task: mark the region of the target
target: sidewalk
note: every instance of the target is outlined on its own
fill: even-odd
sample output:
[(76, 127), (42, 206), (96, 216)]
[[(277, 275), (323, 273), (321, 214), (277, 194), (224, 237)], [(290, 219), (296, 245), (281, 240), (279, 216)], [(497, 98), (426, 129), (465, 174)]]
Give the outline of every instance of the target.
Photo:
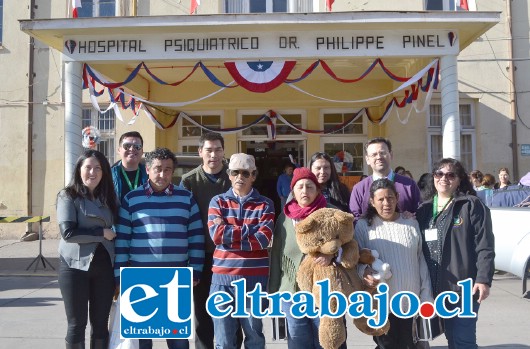
[[(25, 270), (39, 253), (39, 242), (20, 242), (13, 240), (0, 240), (0, 349), (35, 349), (52, 349), (63, 348), (66, 329), (66, 319), (57, 280), (57, 273), (48, 267), (44, 269), (40, 260), (36, 273), (33, 265), (29, 271)], [(511, 274), (495, 274), (495, 279), (490, 298), (485, 301), (479, 312), (478, 330), (479, 346), (483, 348), (499, 348), (530, 349), (530, 299), (521, 298), (521, 280), (510, 275)], [(358, 332), (349, 320), (348, 325), (348, 348), (366, 349), (375, 347), (371, 338)], [(57, 269), (58, 263), (57, 252), (58, 240), (44, 240), (42, 246), (43, 256)], [(264, 322), (268, 348), (287, 349), (286, 341), (272, 341), (271, 321), (267, 318)], [(442, 336), (431, 343), (431, 348), (446, 348), (446, 339)], [(156, 340), (154, 349), (166, 349), (165, 342)], [(89, 329), (87, 329), (87, 339), (89, 334)]]

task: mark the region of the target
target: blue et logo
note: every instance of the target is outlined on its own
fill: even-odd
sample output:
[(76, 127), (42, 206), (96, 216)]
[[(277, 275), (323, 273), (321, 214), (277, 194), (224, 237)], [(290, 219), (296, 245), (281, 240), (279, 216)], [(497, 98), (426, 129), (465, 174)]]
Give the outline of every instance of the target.
[(146, 268), (128, 267), (121, 269), (120, 286), (121, 337), (126, 338), (149, 339), (163, 338), (168, 339), (191, 339), (193, 332), (193, 312), (192, 308), (193, 300), (193, 277), (191, 268)]

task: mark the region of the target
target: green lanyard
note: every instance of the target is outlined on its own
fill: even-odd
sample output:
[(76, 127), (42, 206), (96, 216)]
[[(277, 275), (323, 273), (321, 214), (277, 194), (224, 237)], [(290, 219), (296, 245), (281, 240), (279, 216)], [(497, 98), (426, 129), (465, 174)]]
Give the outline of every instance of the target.
[(442, 210), (438, 211), (438, 195), (435, 195), (433, 199), (433, 216), (432, 221), (433, 225), (434, 223), (438, 217), (445, 209), (449, 204), (452, 200), (452, 195), (451, 197), (445, 204)]
[(134, 188), (132, 185), (129, 179), (127, 174), (122, 165), (121, 170), (123, 175), (131, 191), (136, 188), (138, 187), (139, 177), (140, 172), (140, 168), (137, 169), (135, 178), (134, 183)]

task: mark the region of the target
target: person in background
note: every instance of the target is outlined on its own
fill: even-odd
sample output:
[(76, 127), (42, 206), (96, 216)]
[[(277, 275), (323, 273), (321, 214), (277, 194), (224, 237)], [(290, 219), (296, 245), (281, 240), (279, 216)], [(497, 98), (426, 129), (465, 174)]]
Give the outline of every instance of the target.
[(482, 182), (482, 187), (485, 189), (494, 189), (495, 182), (495, 178), (492, 174), (486, 173), (488, 174), (484, 174)]
[[(114, 273), (117, 285), (119, 285), (120, 267), (191, 267), (193, 271), (193, 286), (200, 283), (204, 260), (204, 235), (199, 209), (191, 193), (187, 190), (172, 184), (172, 178), (177, 162), (175, 155), (172, 151), (166, 148), (158, 148), (146, 154), (146, 167), (149, 179), (146, 183), (125, 195), (119, 213), (119, 220), (115, 227), (117, 232)], [(169, 349), (189, 349), (189, 343), (187, 339), (165, 339)], [(139, 339), (139, 349), (152, 349), (152, 339)]]
[(65, 340), (66, 349), (85, 349), (85, 333), (88, 317), (91, 325), (90, 349), (106, 349), (108, 345), (108, 321), (115, 287), (113, 273), (114, 251), (114, 239), (116, 235), (112, 229), (117, 217), (119, 204), (114, 189), (109, 163), (103, 154), (95, 150), (86, 150), (77, 160), (71, 182), (57, 194), (57, 219), (61, 236), (59, 244), (59, 261), (58, 281), (65, 308), (68, 328)]
[(285, 164), (284, 168), (284, 172), (278, 177), (277, 184), (277, 193), (280, 198), (281, 202), (281, 210), (285, 205), (286, 201), (290, 193), (290, 185), (293, 173), (295, 166), (290, 162)]
[(473, 170), (469, 175), (469, 179), (471, 182), (475, 191), (478, 191), (484, 189), (484, 188), (482, 185), (483, 178), (484, 176), (482, 172), (478, 170)]
[[(378, 251), (380, 259), (384, 262), (389, 263), (392, 271), (392, 277), (385, 281), (389, 287), (389, 297), (393, 297), (397, 292), (411, 292), (419, 296), (421, 302), (433, 302), (429, 272), (423, 255), (421, 234), (416, 219), (404, 217), (397, 209), (398, 194), (393, 182), (384, 177), (373, 182), (370, 188), (370, 203), (367, 211), (355, 226), (355, 236), (360, 248), (367, 248)], [(389, 332), (380, 336), (374, 336), (373, 339), (379, 349), (416, 349), (413, 336), (413, 318), (398, 318), (393, 314), (389, 315), (390, 328)], [(361, 263), (358, 267), (360, 276), (368, 287), (375, 288), (379, 281), (373, 278), (374, 270)], [(408, 302), (402, 300), (401, 306), (406, 312), (409, 306)]]
[(417, 184), (419, 188), (421, 196), (421, 201), (424, 202), (432, 199), (436, 193), (436, 190), (434, 186), (434, 178), (432, 174), (433, 173), (428, 172), (421, 175), (419, 180), (418, 180)]
[[(273, 243), (271, 250), (269, 288), (269, 294), (280, 291), (294, 293), (300, 290), (295, 279), (304, 255), (297, 244), (295, 230), (296, 224), (318, 209), (326, 207), (335, 207), (327, 203), (321, 192), (321, 184), (313, 172), (306, 168), (295, 168), (290, 187), (292, 192), (275, 226)], [(296, 318), (292, 316), (290, 309), (294, 302), (282, 302), (282, 310), (286, 315), (288, 334), (287, 343), (289, 349), (321, 349), (318, 336), (319, 318)], [(322, 254), (314, 259), (314, 263), (326, 266), (330, 264), (334, 256)], [(345, 348), (345, 344), (340, 348)]]
[[(270, 199), (260, 195), (253, 185), (258, 175), (254, 157), (243, 153), (231, 155), (228, 169), (229, 175), (232, 186), (226, 193), (220, 194), (212, 198), (208, 212), (208, 226), (211, 238), (216, 247), (213, 257), (213, 273), (210, 293), (225, 292), (229, 294), (235, 299), (235, 287), (232, 283), (242, 279), (246, 281), (247, 290), (252, 290), (259, 284), (264, 292), (267, 288), (269, 271), (269, 257), (268, 248), (272, 241), (275, 215), (274, 204)], [(262, 320), (253, 316), (242, 318), (227, 316), (213, 319), (216, 345), (217, 349), (235, 349), (237, 344), (237, 329), (242, 327), (245, 337), (243, 342), (246, 349), (265, 349), (265, 341)], [(217, 308), (224, 309), (234, 305), (224, 303)]]
[(421, 201), (420, 191), (414, 180), (396, 173), (392, 171), (391, 165), (391, 161), (393, 157), (391, 142), (385, 138), (378, 137), (370, 140), (365, 144), (365, 149), (366, 155), (365, 159), (367, 164), (372, 168), (373, 174), (356, 184), (353, 188), (350, 199), (349, 206), (357, 221), (367, 210), (370, 200), (370, 187), (374, 180), (381, 178), (387, 178), (393, 182), (399, 194), (398, 201), (398, 207), (401, 212), (415, 213)]
[[(203, 231), (205, 242), (205, 254), (204, 265), (200, 283), (194, 289), (195, 339), (195, 349), (214, 349), (214, 332), (213, 321), (206, 309), (206, 302), (208, 298), (212, 279), (212, 264), (215, 247), (208, 230), (208, 210), (211, 199), (215, 196), (226, 192), (232, 186), (227, 172), (228, 167), (224, 160), (224, 139), (220, 133), (211, 132), (202, 134), (199, 140), (199, 155), (202, 159), (202, 164), (182, 176), (181, 186), (192, 192), (193, 196), (199, 207), (203, 226)], [(239, 328), (238, 333), (238, 349), (242, 342), (242, 332)]]
[(345, 212), (350, 212), (348, 206), (348, 199), (350, 194), (348, 188), (340, 181), (333, 161), (329, 155), (323, 152), (318, 152), (312, 155), (309, 165), (309, 168), (316, 177), (321, 187), (321, 191), (328, 202), (337, 208)]
[(406, 171), (406, 169), (402, 166), (398, 166), (394, 169), (394, 173), (401, 174), (399, 175), (404, 175)]
[(120, 137), (118, 150), (121, 160), (115, 163), (111, 168), (114, 187), (119, 201), (121, 201), (127, 193), (144, 184), (148, 178), (145, 166), (141, 161), (143, 153), (143, 139), (139, 132), (132, 131), (124, 133)]
[(506, 168), (501, 168), (499, 171), (498, 176), (499, 182), (495, 183), (494, 188), (495, 189), (505, 189), (512, 184), (510, 181), (510, 177), (509, 170)]
[[(434, 184), (437, 192), (433, 199), (422, 204), (416, 215), (422, 233), (424, 253), (430, 275), (434, 297), (445, 291), (453, 291), (461, 295), (462, 289), (456, 282), (471, 278), (473, 282), (473, 311), (477, 313), (477, 317), (469, 318), (454, 317), (445, 319), (445, 334), (450, 348), (477, 348), (476, 337), (476, 328), (479, 306), (489, 295), (494, 272), (494, 236), (492, 230), (492, 223), (489, 209), (475, 195), (475, 191), (461, 163), (457, 159), (445, 158), (437, 162), (433, 168)], [(448, 310), (452, 311), (459, 305), (453, 304), (446, 304)]]

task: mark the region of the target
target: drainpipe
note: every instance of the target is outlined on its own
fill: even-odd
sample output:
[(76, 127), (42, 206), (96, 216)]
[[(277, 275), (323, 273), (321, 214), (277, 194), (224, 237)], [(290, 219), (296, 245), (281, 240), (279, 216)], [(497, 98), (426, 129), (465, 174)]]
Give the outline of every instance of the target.
[[(511, 132), (511, 144), (512, 152), (513, 174), (513, 179), (519, 178), (518, 151), (517, 128), (517, 90), (515, 80), (515, 66), (513, 60), (509, 61), (510, 82), (509, 86), (510, 90), (510, 100)], [(507, 3), (507, 20), (509, 28), (510, 48), (510, 58), (514, 58), (513, 33), (512, 27), (513, 23), (512, 12), (512, 1), (510, 0)]]
[[(33, 88), (34, 78), (34, 38), (30, 36), (29, 49), (29, 58), (28, 81), (28, 116), (27, 139), (28, 144), (27, 151), (27, 216), (33, 216), (32, 187), (33, 169), (32, 164), (33, 140), (34, 102), (34, 92)], [(35, 0), (30, 0), (30, 7), (29, 15), (31, 20), (34, 19)], [(26, 232), (32, 232), (32, 224), (28, 222)]]
[(137, 16), (137, 0), (132, 0), (132, 11), (131, 15), (133, 16)]

